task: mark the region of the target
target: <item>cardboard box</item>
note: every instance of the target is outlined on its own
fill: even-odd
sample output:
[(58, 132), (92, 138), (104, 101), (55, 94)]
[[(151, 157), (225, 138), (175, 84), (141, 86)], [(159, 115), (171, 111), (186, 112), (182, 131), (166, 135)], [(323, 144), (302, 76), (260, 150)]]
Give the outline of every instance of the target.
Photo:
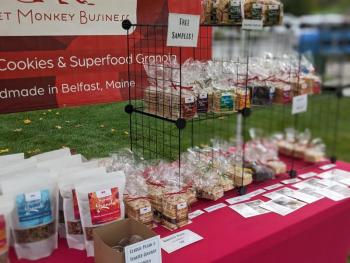
[(98, 263), (125, 263), (125, 257), (124, 253), (111, 249), (115, 246), (124, 238), (128, 238), (134, 235), (138, 235), (145, 239), (151, 238), (159, 235), (156, 234), (156, 233), (143, 224), (132, 219), (126, 219), (104, 226), (95, 229), (93, 234), (94, 238), (94, 244), (95, 262)]

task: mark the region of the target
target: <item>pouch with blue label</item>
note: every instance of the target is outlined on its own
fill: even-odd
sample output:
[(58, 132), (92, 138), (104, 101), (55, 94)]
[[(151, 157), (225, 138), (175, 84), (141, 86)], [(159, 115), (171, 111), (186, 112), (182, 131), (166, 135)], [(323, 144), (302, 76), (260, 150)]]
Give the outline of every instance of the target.
[(48, 171), (47, 175), (38, 174), (37, 176), (23, 177), (16, 177), (5, 180), (2, 184), (4, 195), (11, 199), (14, 206), (10, 222), (12, 234), (14, 238), (14, 246), (18, 259), (36, 260), (50, 256), (57, 247), (58, 237), (57, 230), (58, 208), (58, 191), (55, 179)]

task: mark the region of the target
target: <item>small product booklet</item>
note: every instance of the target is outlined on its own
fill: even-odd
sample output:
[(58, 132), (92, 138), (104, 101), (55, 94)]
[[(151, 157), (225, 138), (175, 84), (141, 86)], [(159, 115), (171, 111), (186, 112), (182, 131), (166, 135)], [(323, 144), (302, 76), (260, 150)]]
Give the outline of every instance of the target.
[(271, 212), (259, 206), (265, 203), (261, 200), (256, 200), (250, 202), (238, 204), (230, 206), (230, 208), (237, 212), (238, 213), (245, 218), (248, 218), (256, 216), (265, 214)]
[(274, 212), (283, 216), (285, 216), (305, 206), (307, 204), (302, 202), (295, 199), (284, 196), (272, 200), (261, 204), (260, 207), (261, 207), (272, 212)]

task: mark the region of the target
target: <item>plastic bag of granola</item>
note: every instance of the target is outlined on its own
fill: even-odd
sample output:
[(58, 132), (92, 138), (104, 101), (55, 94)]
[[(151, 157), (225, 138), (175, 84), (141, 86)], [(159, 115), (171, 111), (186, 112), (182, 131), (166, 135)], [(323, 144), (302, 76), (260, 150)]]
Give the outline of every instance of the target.
[(54, 178), (49, 176), (38, 176), (34, 179), (29, 177), (22, 177), (8, 180), (3, 183), (3, 189), (4, 195), (11, 199), (15, 207), (11, 215), (10, 223), (11, 227), (12, 235), (14, 239), (14, 246), (18, 259), (36, 260), (50, 256), (57, 247), (58, 237), (57, 230), (58, 208), (58, 190), (56, 182)]
[(58, 179), (58, 182), (60, 193), (63, 199), (63, 208), (65, 227), (65, 234), (69, 248), (80, 250), (84, 250), (85, 248), (83, 229), (81, 223), (78, 202), (75, 189), (75, 184), (95, 176), (105, 176), (106, 173), (105, 168), (96, 168), (87, 170), (69, 174)]
[(11, 201), (4, 197), (0, 197), (0, 263), (5, 263), (9, 262), (8, 255), (8, 253), (10, 245), (10, 215), (13, 209), (13, 204)]
[(93, 228), (111, 223), (125, 218), (125, 209), (123, 200), (123, 196), (125, 187), (125, 176), (124, 172), (114, 172), (104, 176), (96, 177), (77, 184), (75, 186), (78, 202), (80, 216), (84, 234), (85, 243), (85, 247), (87, 251), (87, 256), (94, 256)]

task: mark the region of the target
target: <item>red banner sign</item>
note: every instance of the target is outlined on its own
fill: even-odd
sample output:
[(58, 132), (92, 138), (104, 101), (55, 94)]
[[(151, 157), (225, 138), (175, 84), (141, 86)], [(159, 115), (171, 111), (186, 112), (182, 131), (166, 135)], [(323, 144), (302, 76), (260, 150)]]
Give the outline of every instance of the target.
[[(105, 0), (101, 1), (93, 0), (86, 1), (74, 0), (2, 0), (7, 2), (0, 11), (0, 113), (5, 113), (71, 106), (124, 101), (128, 99), (128, 88), (135, 84), (128, 81), (128, 63), (136, 63), (140, 65), (153, 57), (142, 52), (135, 54), (127, 54), (126, 31), (121, 28), (121, 23), (124, 18), (130, 19), (133, 23), (146, 24), (166, 24), (169, 10), (173, 12), (196, 14), (200, 14), (200, 1), (160, 0)], [(143, 38), (131, 32), (132, 39)], [(136, 41), (134, 45), (142, 45), (142, 41)]]

